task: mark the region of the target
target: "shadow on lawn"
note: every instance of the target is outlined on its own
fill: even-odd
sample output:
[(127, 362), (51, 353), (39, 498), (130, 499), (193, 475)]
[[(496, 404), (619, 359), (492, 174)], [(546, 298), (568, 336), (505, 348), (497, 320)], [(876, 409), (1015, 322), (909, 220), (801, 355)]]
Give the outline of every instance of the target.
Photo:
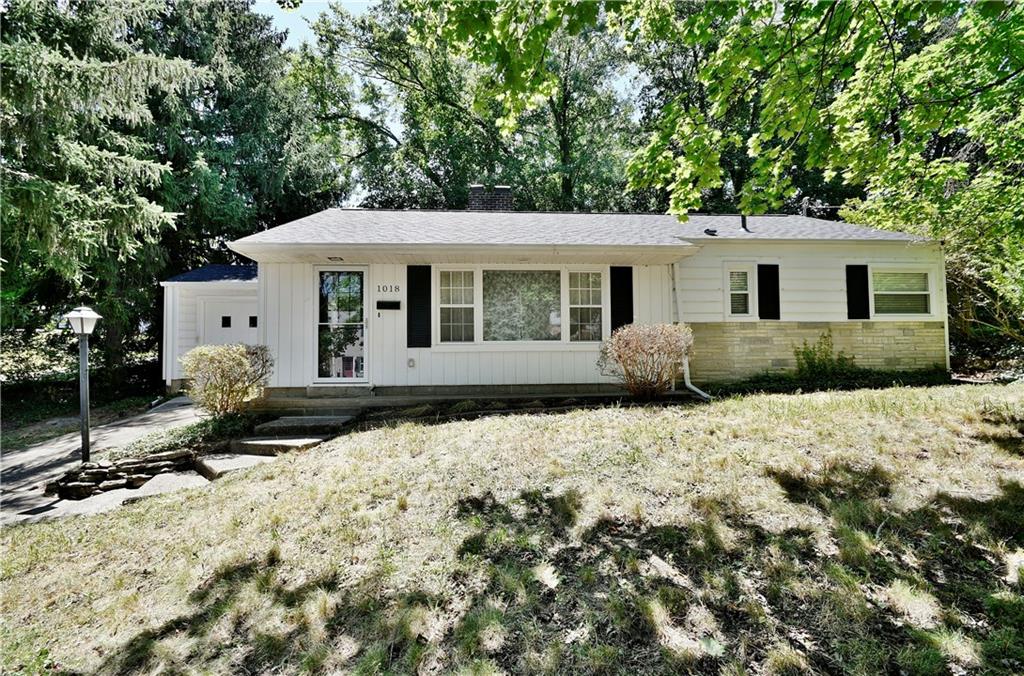
[(1011, 411), (1007, 409), (1000, 409), (987, 412), (982, 418), (984, 423), (996, 428), (996, 431), (983, 432), (975, 434), (976, 438), (984, 442), (993, 443), (1009, 454), (1019, 456), (1024, 456), (1024, 412)]
[[(741, 671), (856, 673), (946, 673), (951, 663), (992, 673), (1019, 673), (1024, 665), (1024, 601), (1009, 583), (997, 549), (1024, 547), (1024, 487), (1008, 483), (997, 498), (986, 501), (941, 496), (913, 512), (896, 513), (888, 502), (891, 480), (882, 470), (842, 466), (817, 479), (771, 472), (789, 499), (829, 516), (829, 537), (838, 547), (838, 555), (812, 530), (767, 531), (724, 502), (707, 501), (698, 506), (704, 517), (690, 524), (648, 526), (606, 519), (573, 536), (582, 502), (580, 494), (530, 491), (504, 503), (490, 494), (463, 498), (455, 514), (476, 529), (458, 549), (459, 563), (443, 597), (413, 591), (398, 597), (384, 593), (385, 568), (362, 589), (341, 588), (334, 573), (290, 588), (280, 581), (276, 555), (224, 569), (190, 595), (195, 610), (158, 628), (142, 632), (109, 657), (99, 671), (119, 673), (221, 666), (238, 672), (350, 670), (365, 673), (498, 669), (514, 673), (657, 673)], [(269, 608), (292, 620), (284, 629), (261, 621)], [(178, 658), (169, 658), (161, 645), (178, 640)]]
[[(179, 673), (216, 668), (236, 673), (262, 673), (280, 671), (320, 671), (333, 654), (343, 653), (342, 664), (355, 657), (366, 672), (378, 672), (377, 665), (386, 663), (401, 671), (415, 671), (414, 662), (402, 663), (401, 654), (418, 661), (424, 646), (407, 629), (402, 609), (437, 605), (437, 600), (423, 593), (406, 594), (400, 599), (384, 599), (379, 592), (379, 576), (372, 576), (366, 586), (352, 590), (341, 590), (334, 573), (292, 586), (282, 584), (276, 547), (272, 547), (265, 557), (222, 568), (188, 596), (195, 609), (156, 628), (142, 631), (106, 658), (96, 673), (134, 674), (142, 672)], [(376, 642), (361, 650), (351, 633), (376, 638)], [(288, 626), (269, 621), (276, 611), (294, 619)]]

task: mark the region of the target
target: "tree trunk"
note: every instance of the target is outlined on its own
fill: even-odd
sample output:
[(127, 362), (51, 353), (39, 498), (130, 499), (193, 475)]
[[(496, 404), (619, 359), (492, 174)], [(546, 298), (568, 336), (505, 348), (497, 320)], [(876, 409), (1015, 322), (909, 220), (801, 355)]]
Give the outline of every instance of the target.
[(557, 170), (560, 176), (559, 193), (557, 201), (558, 211), (572, 211), (575, 205), (574, 192), (574, 182), (572, 174), (573, 154), (573, 142), (571, 125), (569, 119), (569, 111), (571, 96), (568, 85), (564, 79), (560, 79), (558, 92), (553, 98), (549, 99), (549, 106), (552, 116), (553, 125), (557, 140), (559, 165)]
[(103, 357), (104, 373), (101, 382), (113, 389), (117, 389), (118, 385), (124, 382), (126, 366), (125, 359), (126, 353), (124, 345), (125, 331), (120, 320), (113, 317), (106, 317), (100, 321), (104, 322), (102, 341), (99, 346)]

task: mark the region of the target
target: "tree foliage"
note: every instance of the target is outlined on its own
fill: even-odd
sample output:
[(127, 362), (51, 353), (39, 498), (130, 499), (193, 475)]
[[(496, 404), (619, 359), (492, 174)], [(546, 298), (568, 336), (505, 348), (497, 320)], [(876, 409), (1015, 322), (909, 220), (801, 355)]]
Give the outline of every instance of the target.
[[(738, 150), (750, 159), (738, 199), (744, 214), (778, 209), (797, 194), (800, 171), (820, 171), (827, 182), (839, 176), (846, 185), (864, 189), (865, 198), (849, 204), (848, 216), (869, 224), (923, 233), (946, 241), (955, 298), (963, 299), (959, 316), (1021, 339), (1024, 196), (1021, 164), (1024, 124), (1024, 9), (1018, 3), (774, 2), (767, 0), (706, 4), (694, 11), (681, 11), (673, 1), (581, 3), (547, 0), (539, 5), (461, 3), (451, 0), (411, 0), (423, 41), (445, 40), (488, 69), (491, 86), (503, 103), (506, 129), (555, 87), (555, 76), (542, 65), (559, 32), (576, 33), (605, 24), (617, 31), (628, 44), (670, 44), (694, 51), (692, 85), (659, 103), (648, 144), (629, 163), (631, 186), (668, 189), (671, 211), (681, 215), (700, 206), (708, 193), (728, 184), (729, 157)], [(729, 120), (749, 116), (751, 133), (743, 135)]]
[(187, 60), (168, 57), (141, 49), (136, 35), (165, 9), (162, 2), (61, 3), (21, 0), (7, 6), (0, 55), (0, 118), (2, 122), (0, 215), (4, 228), (4, 279), (3, 308), (5, 324), (34, 315), (33, 301), (65, 297), (97, 274), (96, 261), (109, 261), (108, 268), (131, 259), (173, 222), (172, 214), (151, 196), (170, 167), (156, 159), (144, 132), (154, 121), (150, 101), (179, 96), (209, 80), (208, 73)]
[(625, 62), (610, 36), (593, 31), (585, 35), (559, 34), (546, 62), (557, 81), (543, 105), (524, 113), (514, 134), (504, 134), (501, 125), (502, 106), (482, 80), (483, 70), (441, 41), (420, 42), (409, 32), (414, 18), (403, 5), (386, 1), (355, 17), (336, 5), (314, 24), (318, 45), (301, 50), (297, 69), (318, 109), (316, 119), (323, 133), (347, 140), (340, 158), (351, 163), (362, 192), (363, 206), (393, 208), (465, 208), (470, 182), (511, 183), (520, 209), (615, 210), (631, 203), (625, 189), (625, 164), (639, 131), (626, 98), (615, 88)]
[(159, 188), (159, 200), (178, 215), (174, 229), (165, 231), (160, 247), (169, 254), (169, 269), (178, 271), (201, 265), (211, 259), (210, 243), (217, 245), (217, 253), (227, 259), (222, 243), (315, 212), (335, 202), (349, 190), (345, 170), (331, 162), (335, 139), (318, 136), (307, 122), (313, 110), (292, 77), (289, 53), (284, 50), (285, 33), (274, 29), (270, 17), (250, 11), (251, 0), (180, 0), (169, 15), (149, 29), (146, 42), (153, 51), (182, 58), (204, 67), (212, 77), (208, 86), (185, 97), (166, 99), (155, 108), (155, 123), (148, 132), (161, 159), (172, 168)]
[(159, 280), (190, 268), (233, 257), (224, 247), (225, 241), (307, 214), (337, 202), (348, 190), (345, 168), (334, 162), (333, 139), (320, 137), (306, 123), (311, 111), (303, 89), (291, 79), (283, 32), (274, 31), (270, 18), (252, 12), (250, 0), (158, 2), (147, 1), (47, 3), (28, 0), (11, 4), (3, 36), (3, 124), (4, 325), (8, 328), (41, 325), (68, 303), (89, 302), (105, 317), (98, 328), (101, 363), (117, 368), (125, 363), (127, 349), (155, 346), (161, 325)]

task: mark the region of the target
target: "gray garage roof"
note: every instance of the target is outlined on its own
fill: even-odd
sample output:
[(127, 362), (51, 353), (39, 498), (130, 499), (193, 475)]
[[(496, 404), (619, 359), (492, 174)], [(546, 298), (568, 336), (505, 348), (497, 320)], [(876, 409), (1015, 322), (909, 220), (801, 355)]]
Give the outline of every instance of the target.
[(252, 281), (257, 279), (257, 266), (249, 264), (241, 265), (212, 264), (177, 275), (165, 281), (168, 282), (203, 282), (226, 281)]
[(680, 223), (675, 216), (658, 214), (395, 210), (329, 209), (238, 240), (233, 244), (248, 245), (326, 244), (331, 243), (381, 245), (393, 244), (410, 245), (418, 244), (594, 246), (651, 246), (684, 244), (688, 241), (719, 239), (736, 240), (919, 241), (923, 239), (905, 233), (886, 231), (845, 223), (792, 215), (750, 216), (747, 220), (748, 231), (741, 229), (741, 218), (736, 215), (691, 215), (686, 223)]

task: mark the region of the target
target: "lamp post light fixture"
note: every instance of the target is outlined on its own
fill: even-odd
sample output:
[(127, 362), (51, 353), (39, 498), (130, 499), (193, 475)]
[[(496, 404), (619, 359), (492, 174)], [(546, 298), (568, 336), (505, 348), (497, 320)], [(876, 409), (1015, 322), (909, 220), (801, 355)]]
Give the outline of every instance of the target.
[(101, 316), (88, 307), (81, 306), (64, 315), (67, 325), (79, 336), (80, 368), (80, 413), (82, 462), (88, 462), (90, 449), (89, 430), (89, 378), (88, 355), (88, 340)]

